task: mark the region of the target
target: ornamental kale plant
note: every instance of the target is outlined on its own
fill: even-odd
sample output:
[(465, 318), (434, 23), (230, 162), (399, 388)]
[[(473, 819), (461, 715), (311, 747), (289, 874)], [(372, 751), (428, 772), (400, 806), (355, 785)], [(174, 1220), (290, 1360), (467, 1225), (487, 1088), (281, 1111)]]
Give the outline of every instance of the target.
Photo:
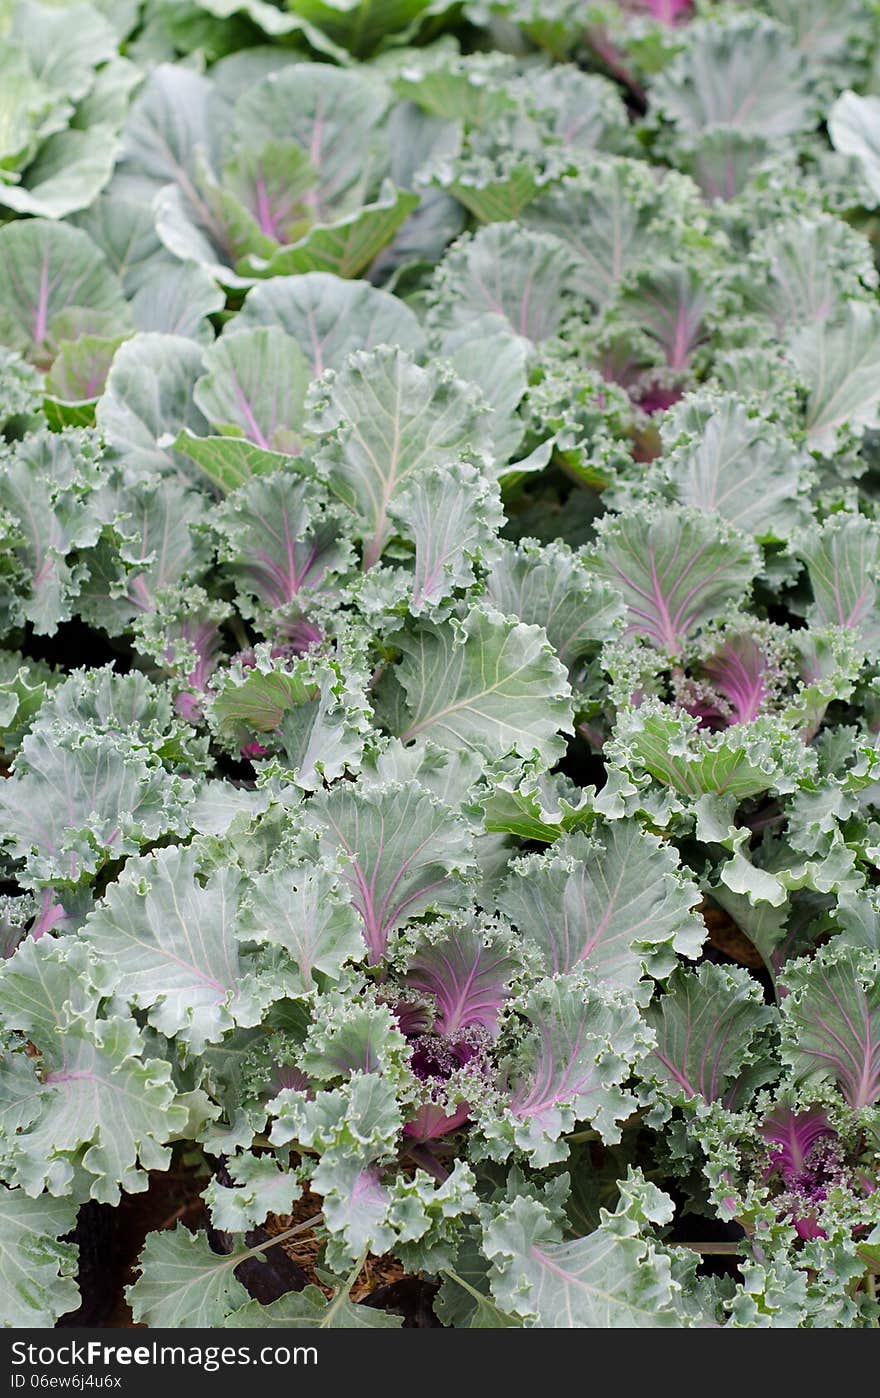
[[(874, 0), (609, 0), (189, 1), (11, 0), (0, 27), (0, 1308), (6, 1327), (85, 1323), (186, 1327), (877, 1327), (880, 1260), (880, 97), (880, 9)], [(102, 1303), (87, 1257), (117, 1255), (120, 1217), (140, 1219), (125, 1293)]]

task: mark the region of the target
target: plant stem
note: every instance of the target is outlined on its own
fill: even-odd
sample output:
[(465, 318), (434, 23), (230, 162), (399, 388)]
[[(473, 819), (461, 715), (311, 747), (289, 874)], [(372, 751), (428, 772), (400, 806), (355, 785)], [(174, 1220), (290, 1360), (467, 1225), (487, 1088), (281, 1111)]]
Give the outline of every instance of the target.
[(449, 1177), (449, 1172), (424, 1145), (415, 1145), (409, 1149), (408, 1154), (411, 1160), (434, 1177), (442, 1185)]
[(235, 1256), (234, 1262), (236, 1266), (241, 1262), (287, 1240), (291, 1237), (310, 1230), (323, 1221), (323, 1213), (319, 1212), (309, 1219), (286, 1230), (281, 1233), (270, 1238), (265, 1242), (250, 1248)]
[(365, 1247), (347, 1278), (339, 1287), (335, 1293), (321, 1321), (321, 1328), (329, 1328), (331, 1320), (348, 1299), (364, 1265), (370, 1250)]
[(441, 1268), (442, 1274), (446, 1276), (476, 1299), (479, 1304), (485, 1302), (488, 1298), (472, 1286), (451, 1268)]
[(369, 1249), (365, 1247), (353, 1267), (344, 1284), (344, 1292), (346, 1296), (349, 1295), (356, 1282), (359, 1275), (364, 1266), (366, 1259), (369, 1254)]
[(739, 1253), (741, 1244), (737, 1242), (717, 1242), (713, 1243), (681, 1242), (669, 1241), (668, 1246), (686, 1249), (705, 1256), (735, 1256)]
[(608, 70), (610, 74), (622, 84), (630, 95), (634, 105), (642, 112), (647, 111), (647, 99), (645, 91), (630, 73), (626, 67), (622, 56), (605, 32), (601, 27), (587, 30), (587, 40), (600, 60)]

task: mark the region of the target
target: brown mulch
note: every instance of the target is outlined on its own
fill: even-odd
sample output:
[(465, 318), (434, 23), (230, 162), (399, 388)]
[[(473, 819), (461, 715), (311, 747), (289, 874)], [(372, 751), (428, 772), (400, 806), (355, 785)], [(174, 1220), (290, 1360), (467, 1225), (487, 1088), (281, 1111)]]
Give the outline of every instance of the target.
[[(392, 1256), (376, 1256), (369, 1254), (351, 1293), (352, 1298), (356, 1303), (381, 1286), (398, 1281), (406, 1275), (403, 1266)], [(334, 1293), (316, 1274), (315, 1268), (322, 1240), (313, 1228), (280, 1244), (285, 1253), (305, 1272), (309, 1283), (318, 1286), (328, 1298)], [(269, 1215), (263, 1229), (270, 1235), (275, 1236), (312, 1217), (321, 1210), (323, 1200), (306, 1186), (302, 1197), (289, 1215)]]
[[(61, 1326), (95, 1325), (101, 1328), (147, 1328), (134, 1322), (124, 1289), (137, 1279), (137, 1260), (149, 1232), (173, 1228), (179, 1222), (194, 1230), (209, 1223), (201, 1196), (207, 1180), (204, 1173), (191, 1166), (176, 1162), (168, 1172), (150, 1171), (148, 1189), (141, 1194), (125, 1195), (113, 1211), (98, 1205), (99, 1212), (83, 1212), (79, 1241), (84, 1268), (80, 1279), (86, 1305), (63, 1319)], [(394, 1257), (369, 1255), (352, 1291), (352, 1299), (359, 1302), (384, 1287), (390, 1287), (406, 1278), (405, 1270)], [(277, 1245), (305, 1277), (305, 1284), (315, 1284), (329, 1297), (333, 1292), (320, 1279), (315, 1270), (322, 1239), (314, 1228)], [(290, 1215), (269, 1216), (259, 1235), (276, 1236), (321, 1211), (322, 1199), (306, 1188)]]
[(142, 1324), (135, 1323), (123, 1290), (137, 1279), (137, 1259), (143, 1247), (147, 1233), (172, 1228), (179, 1222), (195, 1228), (202, 1222), (204, 1205), (199, 1195), (206, 1183), (205, 1177), (189, 1167), (181, 1165), (166, 1172), (150, 1171), (148, 1191), (137, 1195), (124, 1195), (117, 1209), (117, 1227), (114, 1244), (117, 1296), (113, 1307), (104, 1325), (108, 1328), (148, 1328)]
[(713, 947), (739, 964), (751, 969), (760, 970), (764, 965), (763, 960), (754, 945), (724, 910), (705, 901), (699, 910), (708, 929), (708, 940)]

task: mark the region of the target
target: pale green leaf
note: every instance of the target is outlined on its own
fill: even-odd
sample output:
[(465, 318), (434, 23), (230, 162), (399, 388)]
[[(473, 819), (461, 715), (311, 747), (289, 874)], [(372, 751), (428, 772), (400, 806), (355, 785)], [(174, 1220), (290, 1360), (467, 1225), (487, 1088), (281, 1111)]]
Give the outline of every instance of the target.
[(607, 1145), (620, 1140), (620, 1124), (635, 1110), (635, 1098), (621, 1087), (630, 1077), (633, 1065), (644, 1052), (645, 1034), (632, 993), (594, 987), (587, 969), (580, 974), (545, 978), (515, 1004), (531, 1027), (522, 1045), (502, 1066), (502, 1077), (509, 1082), (510, 1104), (502, 1116), (493, 1117), (490, 1111), (479, 1111), (479, 1122), (490, 1155), (505, 1156), (514, 1147), (527, 1153), (536, 1169), (567, 1158), (569, 1148), (563, 1136), (579, 1121), (591, 1122)]
[(417, 472), (389, 507), (389, 517), (415, 546), (414, 572), (409, 607), (413, 616), (428, 611), (456, 588), (468, 587), (474, 580), (474, 561), (488, 557), (503, 516), (500, 499), (487, 480), (473, 465), (461, 462)]
[(405, 698), (389, 724), (404, 742), (422, 736), (443, 747), (470, 747), (491, 757), (513, 752), (529, 758), (535, 752), (550, 762), (563, 754), (563, 734), (572, 730), (570, 692), (564, 668), (551, 652), (543, 629), (503, 618), (500, 613), (481, 605), (473, 607), (462, 624), (437, 626), (424, 624), (416, 631), (399, 633), (392, 640), (404, 657), (395, 672), (395, 680)]
[(295, 341), (280, 330), (266, 327), (222, 337), (206, 350), (203, 357), (206, 374), (198, 380), (193, 391), (193, 401), (216, 433), (246, 437), (263, 450), (297, 455), (302, 444), (305, 394), (311, 377), (308, 363)]
[(428, 909), (455, 908), (467, 901), (467, 889), (463, 879), (473, 871), (470, 836), (464, 824), (451, 811), (415, 781), (363, 789), (346, 782), (314, 796), (305, 813), (308, 825), (320, 832), (322, 852), (331, 857), (342, 855), (341, 876), (350, 891), (351, 901), (363, 924), (363, 934), (373, 963), (382, 959), (390, 934)]
[(74, 1201), (45, 1197), (31, 1199), (21, 1191), (2, 1189), (0, 1193), (0, 1278), (3, 1288), (3, 1326), (10, 1329), (27, 1327), (50, 1329), (58, 1317), (77, 1308), (80, 1297), (74, 1276), (77, 1262), (76, 1247), (58, 1240), (75, 1228), (77, 1210)]
[(837, 98), (828, 117), (828, 131), (835, 149), (848, 156), (854, 157), (859, 163), (869, 187), (880, 201), (880, 98), (874, 95), (861, 96), (851, 91), (846, 91)]
[(297, 660), (273, 659), (265, 647), (258, 649), (252, 666), (232, 665), (215, 686), (209, 709), (209, 723), (220, 740), (234, 751), (241, 751), (259, 736), (268, 752), (281, 752), (284, 775), (305, 790), (314, 790), (359, 766), (370, 721), (365, 701), (335, 664), (306, 656)]
[(594, 575), (581, 557), (560, 540), (542, 546), (524, 539), (517, 545), (501, 541), (486, 578), (487, 596), (500, 613), (544, 628), (551, 646), (568, 671), (573, 684), (577, 683), (584, 658), (617, 633), (624, 610), (622, 601), (614, 588)]
[(676, 499), (711, 516), (718, 515), (732, 525), (760, 539), (785, 538), (804, 521), (806, 513), (804, 461), (792, 442), (771, 424), (759, 417), (749, 416), (743, 401), (733, 395), (706, 395), (700, 398), (690, 394), (681, 410), (663, 425), (664, 442), (672, 447), (664, 456), (664, 468)]
[(648, 638), (660, 651), (678, 654), (686, 637), (696, 628), (718, 614), (732, 600), (741, 601), (758, 569), (755, 548), (741, 535), (695, 511), (651, 506), (632, 507), (616, 518), (609, 518), (591, 566), (620, 592), (626, 605), (630, 633)]
[(288, 1214), (301, 1193), (301, 1186), (295, 1171), (282, 1169), (272, 1156), (259, 1156), (246, 1152), (226, 1160), (226, 1169), (233, 1182), (229, 1185), (222, 1184), (215, 1175), (202, 1196), (210, 1209), (212, 1222), (216, 1229), (233, 1233), (244, 1233), (264, 1223), (270, 1213), (283, 1216)]
[(397, 1329), (404, 1323), (401, 1317), (380, 1309), (352, 1302), (343, 1288), (330, 1301), (321, 1289), (314, 1285), (309, 1285), (300, 1292), (290, 1292), (268, 1305), (252, 1300), (225, 1320), (224, 1328), (259, 1329)]
[(164, 1327), (171, 1329), (201, 1328), (221, 1326), (228, 1314), (248, 1301), (248, 1293), (234, 1275), (234, 1268), (248, 1255), (239, 1253), (226, 1256), (212, 1252), (204, 1233), (191, 1233), (179, 1222), (173, 1230), (149, 1233), (138, 1261), (140, 1275), (134, 1284), (126, 1288), (126, 1295), (135, 1321), (145, 1322), (153, 1328)]
[(682, 51), (657, 80), (651, 93), (659, 111), (677, 126), (684, 141), (711, 127), (728, 126), (769, 139), (783, 139), (812, 126), (817, 112), (806, 64), (784, 27), (754, 14), (734, 15), (729, 18), (694, 26)]
[(462, 238), (450, 251), (438, 268), (435, 287), (435, 317), (442, 326), (465, 326), (489, 312), (505, 318), (514, 333), (537, 343), (556, 333), (565, 310), (571, 304), (576, 265), (574, 253), (557, 237), (520, 229), (515, 223), (491, 224), (471, 238)]
[(822, 454), (830, 454), (846, 431), (860, 437), (866, 429), (876, 427), (880, 421), (880, 313), (870, 302), (849, 301), (836, 321), (809, 326), (798, 332), (792, 340), (791, 353), (799, 376), (807, 390), (807, 444)]
[[(318, 177), (318, 187), (310, 201), (316, 220), (328, 224), (363, 207), (387, 170), (387, 159), (377, 131), (390, 99), (378, 73), (317, 63), (299, 63), (271, 74), (244, 93), (235, 105), (236, 129), (250, 141), (294, 141), (305, 150)], [(351, 141), (352, 132), (358, 132), (358, 140)]]
[(183, 428), (205, 435), (209, 426), (193, 400), (193, 389), (202, 372), (202, 354), (198, 346), (190, 339), (175, 335), (140, 333), (121, 345), (115, 356), (96, 413), (96, 424), (112, 445), (125, 454), (130, 468), (137, 473), (174, 474), (177, 469), (173, 449), (174, 440)]
[(354, 352), (338, 372), (325, 374), (312, 399), (308, 430), (326, 435), (326, 442), (317, 456), (318, 465), (332, 489), (359, 520), (365, 543), (365, 563), (368, 568), (378, 560), (389, 538), (388, 509), (412, 478), (432, 467), (444, 465), (472, 449), (477, 451), (488, 445), (480, 392), (439, 367), (419, 368), (401, 349), (384, 347), (372, 352)]
[(380, 344), (394, 345), (415, 357), (424, 347), (424, 337), (416, 317), (404, 302), (362, 281), (346, 281), (324, 272), (309, 272), (298, 276), (273, 278), (257, 284), (248, 292), (242, 310), (227, 326), (224, 333), (228, 336), (260, 326), (278, 327), (297, 342), (317, 375), (328, 369), (339, 369), (353, 350), (371, 351)]
[(25, 351), (43, 368), (54, 357), (59, 339), (75, 337), (58, 333), (59, 317), (96, 316), (115, 333), (128, 329), (129, 316), (119, 283), (96, 246), (84, 232), (70, 226), (41, 219), (14, 221), (0, 228), (0, 336), (8, 345)]
[(673, 1281), (669, 1261), (636, 1233), (617, 1228), (614, 1217), (607, 1215), (595, 1233), (563, 1242), (546, 1208), (534, 1198), (521, 1197), (499, 1212), (485, 1229), (483, 1248), (493, 1264), (490, 1274), (491, 1291), (501, 1308), (523, 1317), (530, 1326), (541, 1328), (637, 1329), (682, 1328), (685, 1322), (676, 1305), (679, 1289)]
[(377, 200), (364, 205), (355, 212), (333, 222), (316, 225), (299, 241), (274, 253), (267, 261), (253, 257), (246, 263), (260, 276), (272, 277), (321, 272), (330, 273), (342, 278), (357, 278), (366, 270), (380, 251), (388, 244), (419, 203), (418, 195), (397, 189), (389, 182), (384, 184)]
[(584, 960), (595, 977), (633, 990), (645, 970), (662, 977), (675, 965), (674, 951), (695, 957), (705, 937), (705, 925), (693, 910), (700, 899), (699, 889), (684, 875), (674, 851), (629, 819), (597, 826), (591, 841), (581, 836), (566, 836), (555, 845), (551, 856), (532, 856), (513, 862), (509, 876), (495, 896), (497, 905), (527, 939), (538, 944), (548, 973), (568, 972)]
[(880, 953), (842, 946), (833, 942), (813, 959), (788, 963), (780, 974), (787, 993), (783, 1001), (783, 1055), (798, 1079), (834, 1080), (854, 1110), (873, 1106), (880, 1097)]
[(675, 1101), (691, 1102), (696, 1097), (705, 1102), (727, 1101), (735, 1096), (737, 1078), (746, 1066), (767, 1054), (765, 1031), (774, 1019), (772, 1010), (765, 1005), (760, 984), (742, 968), (718, 966), (706, 961), (696, 971), (676, 970), (669, 981), (666, 995), (647, 1011), (647, 1018), (656, 1035), (656, 1046), (644, 1064), (643, 1073), (656, 1081), (663, 1093)]
[(294, 988), (301, 993), (310, 993), (323, 976), (338, 981), (345, 962), (362, 958), (364, 948), (356, 911), (340, 892), (338, 878), (326, 869), (317, 868), (298, 871), (270, 871), (253, 879), (248, 889), (241, 921), (242, 933), (250, 939), (283, 947), (297, 968), (300, 983)]
[(112, 736), (93, 737), (84, 742), (75, 732), (64, 734), (35, 731), (26, 738), (17, 757), (14, 776), (0, 786), (0, 811), (6, 844), (13, 857), (28, 860), (18, 879), (27, 887), (49, 882), (76, 883), (95, 874), (109, 859), (135, 853), (164, 834), (181, 833), (187, 828), (185, 809), (190, 794), (180, 779), (131, 750), (126, 754)]
[(54, 134), (43, 145), (36, 159), (28, 166), (21, 184), (9, 185), (0, 181), (0, 204), (17, 212), (53, 219), (59, 219), (92, 203), (110, 179), (116, 158), (117, 140), (112, 128), (95, 124), (84, 130), (71, 129)]
[(242, 873), (233, 867), (217, 870), (202, 884), (196, 877), (196, 851), (190, 847), (171, 847), (129, 863), (86, 922), (85, 940), (112, 977), (115, 993), (130, 1003), (149, 1011), (148, 1020), (163, 1033), (191, 1044), (196, 1054), (237, 1022), (247, 1024), (258, 1022), (263, 1004), (274, 997), (270, 988), (258, 986), (248, 974), (239, 951), (238, 903), (242, 892)]
[(279, 472), (290, 460), (282, 453), (261, 449), (246, 439), (220, 436), (199, 436), (184, 428), (173, 441), (175, 451), (193, 461), (217, 489), (225, 494), (235, 490), (254, 476)]

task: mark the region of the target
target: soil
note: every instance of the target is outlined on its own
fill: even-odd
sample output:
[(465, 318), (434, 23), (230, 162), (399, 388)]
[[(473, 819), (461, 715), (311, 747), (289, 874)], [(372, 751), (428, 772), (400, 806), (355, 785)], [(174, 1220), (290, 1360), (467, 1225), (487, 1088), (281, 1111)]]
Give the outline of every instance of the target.
[(708, 938), (711, 945), (734, 961), (752, 970), (762, 970), (764, 964), (760, 954), (752, 942), (739, 928), (724, 910), (704, 901), (699, 910), (708, 930)]
[[(205, 1229), (212, 1248), (220, 1254), (233, 1251), (234, 1237), (214, 1229), (201, 1196), (211, 1172), (206, 1160), (188, 1160), (181, 1155), (167, 1172), (150, 1172), (146, 1191), (135, 1195), (124, 1194), (117, 1207), (90, 1202), (82, 1207), (72, 1240), (79, 1244), (81, 1307), (58, 1320), (58, 1327), (137, 1328), (124, 1292), (137, 1278), (137, 1261), (148, 1233), (174, 1227), (180, 1222), (192, 1230)], [(440, 1325), (432, 1304), (438, 1287), (418, 1275), (408, 1274), (394, 1257), (369, 1255), (351, 1293), (353, 1301), (402, 1316), (404, 1328), (434, 1328)], [(312, 1284), (329, 1296), (331, 1292), (316, 1271), (322, 1239), (310, 1228), (236, 1268), (236, 1276), (252, 1297), (265, 1304)], [(681, 1241), (674, 1232), (669, 1242), (701, 1252), (700, 1271), (735, 1276), (737, 1261), (733, 1254), (742, 1229), (692, 1215), (680, 1220)], [(708, 927), (707, 959), (736, 962), (752, 969), (763, 979), (763, 963), (753, 944), (723, 910), (705, 901), (699, 909)], [(249, 1247), (262, 1243), (317, 1215), (323, 1200), (306, 1186), (292, 1213), (282, 1216), (270, 1215), (263, 1226), (245, 1235)], [(232, 1184), (222, 1162), (216, 1162), (212, 1170), (221, 1183)], [(675, 1196), (675, 1184), (663, 1183)]]
[[(193, 1230), (205, 1228), (213, 1250), (227, 1254), (235, 1244), (232, 1237), (213, 1228), (201, 1195), (209, 1178), (207, 1162), (191, 1163), (180, 1157), (167, 1172), (150, 1172), (147, 1190), (137, 1195), (123, 1195), (118, 1208), (91, 1202), (81, 1208), (73, 1240), (79, 1245), (82, 1306), (59, 1321), (58, 1327), (136, 1328), (124, 1290), (137, 1279), (137, 1260), (149, 1232), (172, 1228), (179, 1222)], [(394, 1257), (369, 1255), (351, 1293), (353, 1301), (402, 1316), (405, 1328), (439, 1327), (432, 1303), (438, 1286), (406, 1271)], [(316, 1284), (328, 1297), (332, 1293), (315, 1270), (322, 1241), (313, 1228), (289, 1239), (236, 1269), (236, 1276), (254, 1298), (267, 1305), (285, 1293)], [(763, 980), (765, 973), (758, 950), (723, 910), (705, 901), (699, 910), (708, 927), (707, 959), (733, 961), (752, 969)], [(684, 1223), (682, 1244), (702, 1253), (700, 1268), (708, 1272), (734, 1274), (737, 1262), (731, 1253), (742, 1230), (690, 1215)], [(322, 1199), (307, 1188), (292, 1213), (282, 1216), (270, 1215), (263, 1226), (245, 1235), (248, 1246), (262, 1243), (317, 1215), (322, 1207)], [(221, 1183), (232, 1183), (221, 1161), (213, 1169)]]
[(79, 1309), (61, 1318), (58, 1327), (85, 1326), (100, 1328), (146, 1328), (135, 1324), (123, 1290), (137, 1278), (135, 1264), (148, 1232), (171, 1228), (179, 1221), (194, 1227), (203, 1221), (204, 1205), (198, 1195), (205, 1185), (205, 1178), (190, 1167), (175, 1165), (166, 1172), (150, 1172), (148, 1190), (136, 1195), (123, 1194), (118, 1207), (87, 1202), (80, 1210), (77, 1228), (72, 1238), (80, 1247), (79, 1284), (84, 1301)]
[[(208, 1178), (205, 1169), (177, 1160), (167, 1172), (150, 1172), (148, 1188), (139, 1195), (124, 1195), (118, 1207), (89, 1202), (81, 1208), (77, 1228), (72, 1238), (80, 1248), (79, 1284), (84, 1303), (59, 1321), (58, 1328), (147, 1328), (135, 1322), (125, 1298), (125, 1288), (137, 1279), (137, 1261), (147, 1233), (175, 1227), (179, 1222), (192, 1229), (205, 1228), (214, 1251), (231, 1252), (234, 1238), (213, 1228), (201, 1196)], [(353, 1301), (403, 1317), (403, 1328), (436, 1328), (441, 1325), (432, 1307), (438, 1284), (406, 1272), (394, 1257), (369, 1255), (351, 1293)], [(316, 1284), (328, 1297), (331, 1292), (316, 1271), (321, 1241), (313, 1228), (289, 1239), (236, 1269), (236, 1276), (254, 1298), (267, 1305), (285, 1293)], [(701, 1252), (700, 1271), (735, 1276), (738, 1259), (732, 1255), (743, 1232), (740, 1227), (691, 1214), (680, 1222), (669, 1241)], [(245, 1235), (249, 1246), (257, 1245), (315, 1216), (322, 1208), (322, 1199), (307, 1188), (290, 1215), (269, 1216), (264, 1226)], [(221, 1181), (228, 1178), (221, 1163), (214, 1168)], [(675, 1195), (675, 1185), (663, 1184)]]
[[(141, 1195), (123, 1195), (118, 1207), (89, 1202), (81, 1208), (73, 1239), (80, 1247), (79, 1281), (83, 1302), (79, 1309), (59, 1319), (58, 1327), (121, 1328), (147, 1328), (135, 1322), (125, 1297), (125, 1288), (137, 1279), (137, 1260), (148, 1232), (172, 1228), (179, 1222), (192, 1229), (205, 1228), (213, 1249), (219, 1253), (232, 1251), (233, 1238), (212, 1228), (201, 1195), (207, 1180), (204, 1170), (180, 1160), (166, 1172), (150, 1172), (148, 1187)], [(351, 1294), (353, 1300), (403, 1316), (404, 1328), (438, 1327), (439, 1323), (430, 1304), (438, 1287), (406, 1272), (394, 1257), (369, 1255)], [(253, 1258), (236, 1269), (236, 1276), (254, 1298), (266, 1305), (288, 1291), (298, 1291), (313, 1283), (329, 1296), (331, 1292), (314, 1270), (322, 1240), (311, 1229), (264, 1252), (262, 1261)], [(269, 1217), (264, 1226), (246, 1235), (247, 1245), (254, 1246), (318, 1214), (323, 1201), (307, 1189), (291, 1215)], [(215, 1171), (223, 1182), (225, 1172), (220, 1164)]]

